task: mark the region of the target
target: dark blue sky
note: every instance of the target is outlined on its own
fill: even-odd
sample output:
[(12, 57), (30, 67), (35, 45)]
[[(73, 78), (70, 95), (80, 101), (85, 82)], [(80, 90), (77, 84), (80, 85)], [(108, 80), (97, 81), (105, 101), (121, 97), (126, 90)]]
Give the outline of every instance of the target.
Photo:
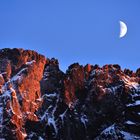
[[(65, 70), (67, 66), (74, 62), (78, 62), (81, 64), (91, 63), (92, 64), (98, 64), (101, 66), (105, 64), (116, 63), (120, 64), (122, 68), (129, 68), (136, 71), (136, 68), (140, 67), (140, 1), (138, 0), (0, 0), (0, 48), (10, 47), (11, 48), (15, 47), (35, 50), (43, 54), (47, 57), (54, 57), (59, 59), (61, 69)], [(119, 20), (123, 21), (127, 24), (128, 28), (128, 34), (123, 38), (119, 39)]]

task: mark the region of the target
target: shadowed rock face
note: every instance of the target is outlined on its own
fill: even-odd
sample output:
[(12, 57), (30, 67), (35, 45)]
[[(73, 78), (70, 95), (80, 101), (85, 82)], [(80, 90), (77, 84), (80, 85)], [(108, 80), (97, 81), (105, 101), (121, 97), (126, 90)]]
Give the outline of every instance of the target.
[(40, 139), (49, 140), (91, 140), (95, 139), (98, 140), (106, 139), (108, 140), (113, 139), (117, 140), (122, 139), (126, 140), (131, 139), (140, 139), (139, 128), (140, 130), (140, 75), (139, 68), (135, 73), (127, 69), (122, 71), (119, 65), (106, 65), (101, 68), (97, 65), (92, 65), (88, 64), (84, 66), (75, 63), (69, 66), (65, 74), (59, 68), (59, 61), (53, 58), (49, 59), (33, 51), (20, 49), (2, 49), (0, 52), (0, 139), (4, 138), (7, 140), (25, 140), (23, 139), (32, 140)]

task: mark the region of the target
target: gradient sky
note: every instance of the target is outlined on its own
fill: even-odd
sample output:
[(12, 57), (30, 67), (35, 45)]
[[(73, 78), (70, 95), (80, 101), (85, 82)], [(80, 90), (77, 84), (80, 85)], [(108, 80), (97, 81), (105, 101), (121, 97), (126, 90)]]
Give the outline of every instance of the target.
[[(78, 62), (81, 64), (91, 63), (89, 64), (98, 64), (101, 66), (105, 64), (114, 64), (118, 63), (123, 68), (129, 68), (135, 71), (140, 65), (140, 0), (0, 0), (0, 48), (13, 48), (15, 47), (35, 50), (49, 58), (54, 57), (59, 59), (60, 67), (64, 71), (71, 63)], [(128, 27), (128, 31), (127, 35), (123, 38), (119, 39), (119, 20), (124, 21)]]

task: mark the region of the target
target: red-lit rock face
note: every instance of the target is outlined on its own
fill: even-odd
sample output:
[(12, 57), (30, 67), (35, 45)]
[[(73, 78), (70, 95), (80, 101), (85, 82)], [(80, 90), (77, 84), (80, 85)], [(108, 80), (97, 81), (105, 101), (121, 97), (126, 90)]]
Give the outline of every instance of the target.
[(58, 61), (54, 58), (48, 59), (41, 55), (33, 51), (18, 49), (4, 49), (0, 51), (0, 139), (4, 138), (7, 140), (42, 139), (54, 140), (72, 140), (111, 139), (127, 139), (126, 135), (131, 137), (132, 139), (136, 137), (140, 138), (139, 133), (140, 103), (140, 79), (139, 68), (136, 73), (127, 69), (122, 71), (119, 65), (106, 65), (101, 68), (97, 65), (93, 66), (89, 64), (85, 66), (80, 65), (77, 63), (72, 64), (64, 74), (60, 69)]
[(7, 99), (6, 101), (2, 102), (5, 106), (4, 110), (5, 112), (3, 115), (3, 120), (8, 119), (14, 126), (13, 130), (10, 129), (11, 126), (8, 126), (5, 128), (7, 132), (5, 133), (9, 133), (9, 131), (15, 131), (13, 134), (8, 136), (8, 137), (20, 139), (24, 139), (26, 135), (25, 128), (23, 127), (25, 122), (27, 119), (35, 121), (38, 121), (38, 117), (35, 115), (35, 111), (38, 110), (39, 106), (37, 101), (36, 100), (41, 98), (40, 85), (40, 81), (42, 78), (44, 67), (46, 63), (46, 60), (44, 56), (39, 55), (35, 52), (31, 51), (26, 51), (18, 49), (14, 49), (12, 50), (8, 49), (6, 50), (2, 50), (0, 53), (0, 63), (1, 67), (0, 68), (2, 85), (2, 96)]

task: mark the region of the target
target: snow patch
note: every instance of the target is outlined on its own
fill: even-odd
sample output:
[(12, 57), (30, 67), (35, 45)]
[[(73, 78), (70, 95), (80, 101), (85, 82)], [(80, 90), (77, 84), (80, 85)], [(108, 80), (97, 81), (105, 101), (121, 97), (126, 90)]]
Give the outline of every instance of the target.
[(64, 123), (64, 118), (66, 113), (68, 109), (66, 109), (63, 113), (58, 116), (61, 118), (62, 122), (63, 125)]
[(49, 72), (44, 72), (43, 79), (44, 80), (48, 80), (49, 74), (50, 76)]
[(136, 100), (138, 101), (135, 101), (135, 103), (129, 104), (127, 104), (127, 107), (140, 105), (140, 100)]
[(121, 85), (117, 86), (111, 87), (112, 90), (114, 95), (115, 95), (116, 91), (117, 90), (122, 86)]
[(133, 88), (137, 91), (135, 92), (139, 92), (140, 90), (140, 85), (136, 82), (131, 81), (131, 80), (128, 76), (124, 77), (123, 75), (123, 81), (125, 82), (126, 86), (131, 87), (129, 88)]
[(127, 133), (129, 132), (121, 131), (121, 133), (124, 137), (125, 140), (139, 140), (140, 138), (140, 137), (133, 134)]
[(127, 124), (134, 125), (135, 123), (131, 121), (126, 121), (125, 123)]
[(115, 126), (114, 124), (110, 126), (104, 130), (103, 130), (101, 134), (103, 133), (108, 134), (113, 134), (111, 133), (113, 129), (115, 131), (114, 125)]
[(56, 93), (51, 93), (53, 94), (45, 94), (46, 97), (56, 97)]
[(8, 90), (2, 94), (2, 97), (7, 97), (11, 98), (11, 92), (12, 91)]
[(24, 138), (27, 137), (27, 134), (22, 132), (21, 133)]
[(87, 116), (86, 115), (82, 115), (80, 119), (82, 123), (83, 123), (85, 128), (86, 128), (86, 124), (88, 121)]
[(55, 130), (56, 135), (58, 132), (54, 118), (55, 117), (51, 118), (48, 118), (48, 124), (50, 127), (51, 123), (53, 127)]
[(39, 140), (44, 140), (40, 135), (38, 139)]
[(131, 94), (132, 98), (139, 97), (140, 95), (140, 94), (134, 93), (136, 94)]
[(90, 75), (92, 77), (96, 74), (96, 70), (93, 70)]
[(22, 71), (23, 73), (26, 69), (27, 71), (27, 68), (23, 68), (22, 70), (18, 72), (15, 76), (12, 77), (10, 81), (12, 82), (15, 81), (19, 80), (20, 82), (22, 79)]
[(11, 92), (14, 92), (15, 94), (15, 91), (12, 87), (10, 88)]
[(43, 80), (48, 80), (49, 75), (50, 77), (50, 72), (47, 71), (49, 71), (49, 67), (46, 67), (43, 75)]
[(3, 74), (7, 74), (7, 72), (2, 72), (1, 74), (0, 72), (0, 77), (3, 78)]
[(37, 61), (33, 60), (25, 63), (27, 64), (25, 65), (32, 65), (33, 63), (37, 63), (35, 62)]
[(54, 113), (56, 112), (58, 101), (59, 103), (60, 98), (58, 94), (54, 93), (50, 94), (46, 94), (41, 98), (47, 97), (47, 99), (48, 101), (53, 103), (53, 107), (51, 103), (49, 106), (49, 108), (48, 106), (45, 112), (41, 117), (42, 122), (43, 121), (47, 121), (47, 123), (49, 126), (53, 126), (56, 136), (58, 133), (58, 131), (56, 123), (57, 119), (56, 121), (55, 118)]
[(69, 108), (72, 109), (74, 108), (74, 106), (73, 102), (70, 102), (68, 105)]
[(3, 107), (1, 105), (0, 110), (0, 127), (2, 125), (3, 119)]

